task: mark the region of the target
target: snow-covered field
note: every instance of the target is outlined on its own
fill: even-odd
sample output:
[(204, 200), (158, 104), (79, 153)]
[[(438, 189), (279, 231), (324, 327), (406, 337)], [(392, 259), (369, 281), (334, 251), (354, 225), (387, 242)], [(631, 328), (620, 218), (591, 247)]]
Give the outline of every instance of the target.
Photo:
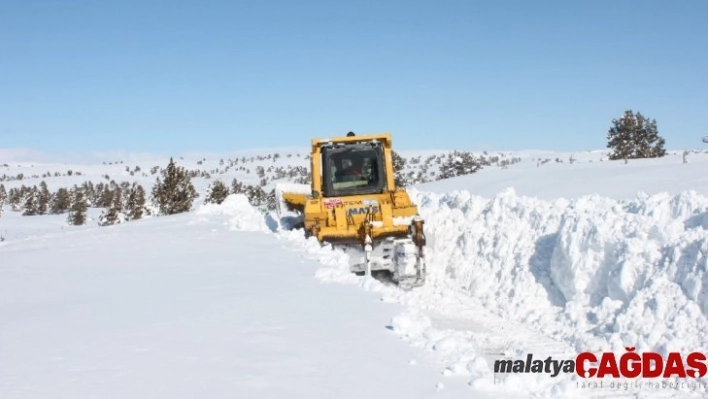
[[(410, 190), (427, 224), (429, 277), (425, 286), (410, 292), (348, 273), (345, 256), (304, 237), (299, 231), (282, 231), (273, 216), (256, 210), (241, 196), (232, 196), (222, 205), (196, 205), (193, 212), (176, 216), (154, 217), (109, 227), (69, 227), (61, 215), (25, 216), (7, 210), (0, 220), (0, 233), (7, 239), (0, 243), (0, 398), (143, 397), (352, 397), (392, 398), (527, 397), (703, 397), (708, 393), (699, 385), (679, 389), (638, 386), (588, 388), (574, 375), (494, 374), (493, 362), (499, 358), (522, 359), (529, 353), (539, 358), (569, 359), (584, 351), (624, 353), (625, 346), (637, 347), (637, 352), (705, 352), (708, 342), (708, 223), (707, 154), (691, 153), (685, 165), (679, 152), (655, 160), (608, 161), (602, 151), (577, 154), (530, 152), (507, 155), (522, 159), (506, 168), (490, 166), (473, 175), (414, 185)], [(108, 175), (150, 184), (156, 176), (130, 176), (123, 165), (22, 165), (7, 165), (5, 174), (82, 170), (82, 175), (51, 177), (60, 185), (74, 184)], [(273, 164), (306, 166), (303, 157), (282, 156)], [(230, 170), (223, 176), (249, 180), (252, 173)], [(5, 181), (8, 188), (40, 180)], [(141, 165), (142, 171), (167, 161), (159, 160)], [(210, 179), (196, 179), (202, 193)]]

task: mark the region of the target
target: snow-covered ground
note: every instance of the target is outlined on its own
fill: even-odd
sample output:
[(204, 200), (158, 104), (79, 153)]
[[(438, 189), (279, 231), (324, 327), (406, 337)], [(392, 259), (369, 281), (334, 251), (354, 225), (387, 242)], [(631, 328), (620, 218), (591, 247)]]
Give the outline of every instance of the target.
[[(493, 361), (500, 358), (523, 359), (529, 352), (540, 358), (568, 359), (583, 351), (623, 353), (626, 346), (636, 346), (638, 352), (704, 351), (708, 344), (708, 201), (705, 176), (708, 154), (690, 154), (685, 165), (679, 153), (653, 160), (607, 161), (604, 152), (569, 154), (529, 152), (507, 168), (488, 167), (472, 175), (417, 185), (410, 190), (427, 223), (429, 278), (425, 286), (410, 292), (348, 273), (345, 256), (304, 237), (299, 231), (281, 231), (272, 216), (255, 211), (241, 196), (232, 196), (222, 205), (197, 206), (195, 212), (171, 217), (155, 217), (111, 227), (67, 227), (60, 216), (23, 217), (9, 211), (0, 219), (0, 233), (7, 237), (0, 247), (0, 397), (387, 397), (704, 397), (703, 388), (583, 388), (573, 375), (493, 374)], [(117, 174), (123, 166), (86, 165), (93, 175)]]
[[(639, 193), (654, 194), (664, 192), (675, 194), (691, 190), (708, 195), (708, 153), (692, 153), (687, 156), (688, 163), (684, 164), (682, 154), (678, 151), (659, 159), (643, 159), (631, 160), (626, 164), (622, 161), (607, 161), (603, 152), (590, 152), (572, 155), (577, 159), (573, 164), (568, 163), (569, 154), (523, 154), (523, 162), (505, 169), (494, 167), (485, 168), (482, 172), (461, 177), (417, 185), (421, 190), (442, 193), (458, 190), (466, 190), (475, 195), (489, 198), (508, 188), (514, 188), (519, 195), (536, 197), (548, 200), (564, 197), (568, 198), (596, 194), (617, 199), (632, 199)], [(539, 165), (538, 160), (553, 159), (557, 158), (565, 161), (561, 163), (553, 161)]]
[(439, 372), (434, 359), (397, 340), (389, 325), (402, 306), (381, 303), (378, 297), (358, 289), (318, 283), (312, 276), (321, 265), (289, 247), (289, 242), (272, 235), (261, 213), (251, 208), (244, 198), (233, 196), (220, 206), (207, 206), (194, 213), (143, 220), (110, 227), (66, 227), (64, 231), (0, 243), (0, 398), (179, 398), (214, 397), (260, 398), (394, 398), (454, 398), (467, 391), (463, 380), (449, 382)]

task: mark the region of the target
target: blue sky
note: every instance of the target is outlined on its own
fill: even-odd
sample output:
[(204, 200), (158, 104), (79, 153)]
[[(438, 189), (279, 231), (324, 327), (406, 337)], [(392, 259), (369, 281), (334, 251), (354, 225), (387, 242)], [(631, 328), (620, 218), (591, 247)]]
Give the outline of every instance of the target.
[(311, 137), (323, 137), (349, 132), (392, 132), (398, 149), (435, 149), (504, 150), (527, 149), (580, 150), (605, 148), (611, 120), (630, 108), (656, 120), (669, 149), (702, 148), (700, 138), (708, 132), (708, 2), (702, 0), (592, 1), (246, 1), (6, 1), (0, 2), (0, 148), (30, 148), (50, 152), (84, 152), (118, 150), (177, 154), (192, 151), (220, 151), (277, 146), (307, 146)]

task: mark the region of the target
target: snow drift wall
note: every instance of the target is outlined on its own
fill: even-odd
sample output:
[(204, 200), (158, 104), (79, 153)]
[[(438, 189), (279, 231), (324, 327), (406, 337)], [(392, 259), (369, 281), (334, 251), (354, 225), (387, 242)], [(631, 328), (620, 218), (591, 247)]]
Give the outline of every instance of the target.
[[(489, 199), (458, 191), (442, 194), (410, 191), (426, 222), (428, 279), (424, 287), (408, 292), (350, 274), (345, 254), (320, 245), (314, 238), (305, 239), (301, 231), (278, 231), (277, 236), (327, 265), (315, 274), (320, 280), (358, 283), (383, 294), (383, 300), (402, 303), (410, 310), (392, 320), (391, 329), (413, 344), (439, 353), (449, 374), (469, 373), (471, 384), (484, 389), (517, 389), (522, 391), (551, 392), (551, 396), (568, 397), (575, 383), (559, 379), (549, 380), (535, 375), (512, 375), (490, 387), (491, 365), (483, 352), (491, 348), (516, 356), (537, 344), (526, 338), (517, 339), (514, 328), (510, 328), (511, 339), (486, 333), (431, 327), (429, 315), (443, 311), (464, 317), (480, 318), (479, 312), (468, 317), (466, 305), (481, 308), (506, 322), (518, 322), (544, 337), (567, 344), (573, 353), (614, 351), (621, 354), (626, 346), (635, 347), (637, 352), (656, 351), (661, 353), (702, 351), (708, 344), (704, 331), (708, 331), (708, 198), (691, 192), (674, 195), (639, 196), (630, 202), (596, 196), (547, 201), (518, 195), (510, 188)], [(222, 215), (231, 230), (275, 231), (267, 216), (250, 205), (243, 195), (232, 195), (221, 205), (205, 205), (197, 213), (201, 215)]]
[(230, 230), (241, 231), (253, 231), (268, 232), (272, 230), (268, 224), (268, 220), (263, 213), (249, 203), (248, 198), (243, 194), (231, 194), (220, 204), (203, 204), (196, 212), (197, 215), (206, 216), (222, 215), (228, 218), (224, 223)]
[[(554, 350), (551, 346), (538, 346), (535, 340), (544, 337), (567, 344), (573, 353), (614, 351), (621, 354), (626, 346), (635, 347), (637, 352), (656, 351), (666, 354), (670, 351), (688, 353), (708, 347), (708, 340), (702, 332), (708, 329), (708, 198), (691, 192), (674, 195), (639, 196), (630, 202), (596, 196), (547, 201), (518, 195), (509, 188), (491, 199), (474, 196), (463, 190), (440, 195), (409, 190), (424, 217), (427, 236), (428, 279), (425, 286), (407, 293), (376, 281), (358, 278), (349, 272), (346, 255), (322, 246), (313, 238), (305, 239), (301, 231), (278, 231), (276, 236), (326, 265), (315, 274), (320, 280), (354, 283), (383, 293), (383, 300), (404, 304), (409, 310), (391, 320), (391, 329), (416, 346), (425, 347), (439, 354), (445, 366), (445, 374), (468, 374), (476, 388), (546, 392), (557, 397), (569, 397), (575, 384), (565, 379), (550, 379), (532, 375), (509, 375), (502, 381), (493, 380), (486, 350), (502, 351), (514, 357), (527, 349)], [(203, 215), (222, 215), (231, 230), (275, 231), (268, 224), (269, 217), (250, 205), (243, 195), (229, 197), (222, 205), (205, 205), (197, 213)], [(481, 313), (467, 314), (471, 307), (491, 312), (504, 323), (517, 322), (537, 334), (534, 338), (518, 337), (515, 329), (505, 324), (507, 336), (432, 326), (429, 316), (437, 313), (470, 318), (484, 327)]]
[[(428, 280), (425, 287), (415, 293), (416, 304), (437, 298), (464, 295), (502, 318), (523, 323), (550, 337), (563, 340), (579, 351), (623, 350), (624, 346), (634, 346), (639, 351), (694, 351), (708, 346), (708, 338), (699, 332), (708, 330), (708, 198), (691, 192), (674, 195), (639, 196), (631, 201), (620, 201), (598, 196), (548, 201), (518, 195), (511, 188), (490, 199), (474, 196), (463, 190), (438, 195), (410, 190), (424, 218), (428, 242)], [(266, 215), (250, 205), (244, 195), (231, 195), (220, 205), (204, 205), (197, 213), (201, 215), (223, 214), (230, 229), (273, 232)], [(335, 268), (323, 269), (317, 276), (329, 280), (357, 280), (348, 271), (342, 254), (320, 247), (314, 240), (304, 240), (300, 231), (280, 231), (281, 235)]]
[(533, 325), (540, 332), (564, 340), (579, 350), (621, 350), (625, 346), (636, 346), (638, 351), (653, 349), (665, 352), (675, 350), (688, 352), (705, 348), (708, 341), (700, 331), (708, 330), (708, 211), (708, 198), (689, 192), (673, 196), (667, 195), (641, 196), (632, 201), (624, 202), (596, 196), (548, 201), (518, 196), (511, 188), (488, 200), (463, 191), (435, 194), (411, 191), (425, 219), (429, 244), (429, 289), (438, 294), (448, 292), (464, 293), (500, 316)]

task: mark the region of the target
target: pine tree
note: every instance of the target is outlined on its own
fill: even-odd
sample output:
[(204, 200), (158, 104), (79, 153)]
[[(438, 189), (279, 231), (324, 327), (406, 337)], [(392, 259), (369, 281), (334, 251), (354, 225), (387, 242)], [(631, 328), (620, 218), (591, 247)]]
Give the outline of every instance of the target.
[(38, 214), (38, 203), (39, 191), (35, 185), (32, 190), (26, 195), (25, 200), (23, 206), (23, 216), (33, 216)]
[(67, 212), (71, 206), (71, 198), (70, 191), (63, 187), (57, 190), (52, 199), (50, 205), (50, 214), (61, 214)]
[(105, 226), (112, 225), (121, 222), (120, 220), (123, 206), (122, 201), (121, 188), (115, 188), (112, 192), (112, 197), (111, 206), (102, 213), (99, 218), (99, 226)]
[(141, 219), (144, 213), (144, 207), (146, 202), (145, 195), (145, 191), (143, 187), (134, 182), (131, 188), (130, 187), (127, 203), (126, 211), (128, 220), (134, 220)]
[(614, 151), (609, 155), (609, 160), (663, 157), (667, 154), (664, 148), (665, 140), (659, 135), (657, 127), (656, 120), (645, 118), (640, 112), (635, 113), (631, 110), (627, 110), (622, 118), (612, 120), (613, 125), (609, 130), (607, 136), (608, 144), (606, 146)]
[(277, 199), (275, 189), (271, 189), (271, 191), (267, 194), (266, 199), (266, 205), (268, 210), (276, 210), (277, 206), (276, 201)]
[(105, 189), (105, 184), (102, 182), (98, 182), (93, 188), (93, 192), (92, 196), (89, 200), (89, 201), (93, 207), (99, 208), (101, 207), (102, 199), (103, 194)]
[(245, 194), (251, 204), (255, 206), (259, 206), (267, 202), (267, 194), (261, 186), (248, 185), (245, 189)]
[(656, 158), (666, 156), (665, 143), (665, 139), (660, 136), (659, 134), (656, 120), (653, 119), (647, 123), (645, 132), (639, 137), (639, 145), (642, 150), (641, 154), (646, 158)]
[(245, 188), (244, 185), (235, 178), (232, 180), (231, 187), (231, 193), (234, 194), (240, 194), (245, 192)]
[(257, 176), (262, 179), (263, 178), (265, 178), (265, 170), (263, 166), (257, 166), (256, 169)]
[(86, 215), (88, 206), (87, 205), (85, 195), (82, 190), (75, 186), (74, 186), (71, 192), (71, 205), (69, 214), (67, 220), (70, 225), (83, 225), (86, 223), (87, 215)]
[(445, 161), (440, 167), (440, 172), (437, 178), (439, 180), (457, 176), (468, 175), (476, 172), (482, 167), (480, 162), (474, 158), (474, 157), (471, 153), (467, 152), (454, 151), (453, 153), (449, 153)]
[(122, 213), (123, 209), (124, 209), (123, 204), (124, 204), (123, 197), (124, 197), (123, 192), (122, 186), (116, 186), (113, 191), (111, 206), (112, 207), (117, 209), (118, 213)]
[(45, 181), (40, 182), (40, 188), (37, 201), (37, 214), (44, 215), (48, 213), (49, 204), (51, 200), (52, 196)]
[(226, 198), (229, 194), (229, 189), (223, 182), (219, 180), (215, 180), (209, 188), (208, 193), (205, 199), (206, 204), (212, 203), (217, 204), (221, 204)]
[(122, 181), (119, 185), (123, 193), (127, 193), (131, 187), (131, 185), (130, 183), (126, 181)]
[(0, 207), (2, 207), (5, 203), (7, 199), (8, 195), (4, 185), (2, 184), (0, 184)]
[(396, 187), (405, 187), (407, 184), (407, 182), (403, 172), (407, 161), (396, 152), (392, 150), (391, 152), (392, 158), (392, 163), (394, 174), (394, 183)]
[(95, 187), (91, 181), (85, 181), (82, 185), (81, 187), (85, 194), (87, 200), (91, 205), (96, 206), (97, 206), (97, 197)]
[(170, 215), (189, 211), (195, 199), (199, 196), (191, 182), (191, 178), (184, 168), (176, 166), (172, 157), (166, 169), (161, 172), (162, 180), (158, 177), (152, 191), (152, 201), (155, 206), (159, 208), (161, 214), (166, 215)]
[(8, 202), (11, 207), (13, 211), (18, 211), (22, 210), (22, 206), (24, 203), (23, 199), (27, 193), (26, 190), (28, 189), (23, 185), (19, 188), (12, 188), (8, 193)]
[(110, 208), (112, 203), (113, 195), (113, 191), (115, 188), (115, 182), (111, 180), (111, 183), (107, 185), (104, 185), (102, 191), (98, 195), (99, 199), (98, 200), (98, 207), (103, 208)]

